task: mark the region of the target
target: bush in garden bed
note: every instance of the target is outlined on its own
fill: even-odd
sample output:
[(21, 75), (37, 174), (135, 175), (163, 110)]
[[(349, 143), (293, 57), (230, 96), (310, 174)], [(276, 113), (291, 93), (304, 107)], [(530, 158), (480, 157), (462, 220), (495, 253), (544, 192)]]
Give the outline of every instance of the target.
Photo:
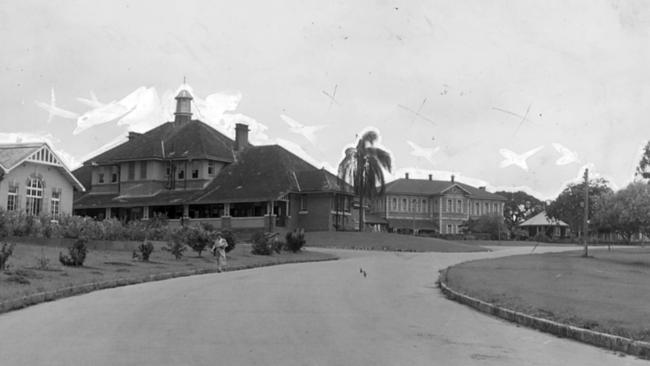
[(66, 266), (83, 266), (87, 253), (87, 246), (86, 248), (87, 239), (83, 237), (79, 237), (75, 242), (69, 249), (69, 255), (64, 255), (63, 253), (59, 253), (59, 259), (62, 264)]

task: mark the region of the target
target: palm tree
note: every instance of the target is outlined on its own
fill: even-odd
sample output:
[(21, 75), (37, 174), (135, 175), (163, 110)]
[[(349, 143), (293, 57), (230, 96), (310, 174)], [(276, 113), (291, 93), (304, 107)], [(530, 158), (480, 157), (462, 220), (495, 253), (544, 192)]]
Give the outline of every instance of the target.
[(338, 171), (339, 177), (349, 183), (354, 187), (354, 193), (359, 196), (360, 201), (359, 216), (359, 231), (364, 231), (365, 225), (364, 198), (371, 199), (376, 196), (384, 193), (385, 186), (385, 182), (383, 170), (391, 171), (391, 158), (389, 153), (379, 148), (374, 146), (378, 139), (378, 134), (374, 131), (367, 131), (358, 141), (356, 147), (350, 147), (345, 150), (345, 156), (339, 164)]

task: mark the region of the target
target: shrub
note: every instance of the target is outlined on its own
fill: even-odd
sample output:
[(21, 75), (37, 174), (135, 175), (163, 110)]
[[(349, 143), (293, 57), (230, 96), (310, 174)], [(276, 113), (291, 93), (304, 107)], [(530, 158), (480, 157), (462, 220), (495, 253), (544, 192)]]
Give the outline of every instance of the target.
[(151, 240), (170, 240), (170, 229), (169, 231), (167, 216), (163, 214), (157, 213), (152, 217), (148, 219), (150, 220), (145, 221), (145, 225), (147, 233), (147, 238)]
[(296, 229), (292, 232), (287, 232), (286, 237), (286, 245), (287, 249), (295, 253), (301, 250), (301, 248), (305, 245), (306, 241), (303, 229)]
[(225, 231), (221, 231), (222, 237), (227, 241), (228, 245), (225, 249), (226, 253), (228, 253), (234, 249), (236, 245), (236, 238), (234, 234), (230, 231), (228, 230), (223, 230)]
[(134, 250), (134, 256), (144, 262), (148, 262), (151, 254), (154, 250), (154, 246), (153, 245), (150, 241), (146, 240), (144, 242), (140, 244), (137, 248), (137, 250)]
[(186, 230), (185, 237), (185, 243), (193, 250), (197, 252), (199, 257), (200, 257), (203, 250), (204, 250), (213, 243), (213, 233), (209, 231), (204, 230), (203, 228), (194, 226), (195, 227), (187, 227), (181, 230)]
[(183, 252), (188, 249), (185, 244), (186, 240), (185, 239), (185, 230), (181, 229), (174, 232), (170, 235), (170, 239), (165, 247), (162, 248), (162, 250), (170, 252), (174, 256), (176, 260), (180, 260), (183, 256)]
[(40, 269), (41, 270), (47, 270), (49, 266), (50, 259), (45, 256), (43, 247), (42, 249), (41, 247), (41, 253), (40, 257), (36, 257), (36, 268)]
[(68, 247), (69, 253), (67, 256), (62, 253), (59, 254), (59, 260), (63, 265), (68, 266), (83, 266), (87, 253), (87, 246), (86, 248), (87, 239), (84, 237), (79, 237), (73, 244), (69, 249)]
[(258, 231), (253, 234), (251, 239), (252, 243), (252, 249), (251, 253), (257, 255), (270, 255), (272, 250), (266, 235), (264, 232)]
[(0, 270), (5, 270), (6, 268), (6, 264), (9, 258), (13, 253), (13, 250), (15, 246), (15, 243), (9, 243), (5, 241), (2, 246), (0, 250)]
[(534, 241), (545, 243), (550, 241), (550, 239), (546, 234), (542, 232), (538, 232), (532, 239)]

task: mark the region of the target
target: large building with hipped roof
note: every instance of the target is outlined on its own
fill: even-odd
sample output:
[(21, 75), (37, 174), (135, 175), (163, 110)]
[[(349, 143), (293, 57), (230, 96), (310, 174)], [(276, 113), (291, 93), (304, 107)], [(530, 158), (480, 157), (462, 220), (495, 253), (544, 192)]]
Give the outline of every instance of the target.
[(247, 125), (237, 123), (234, 140), (201, 121), (192, 119), (192, 95), (183, 89), (176, 98), (177, 103), (174, 121), (167, 122), (145, 133), (130, 132), (127, 141), (84, 162), (83, 166), (73, 172), (88, 189), (74, 200), (74, 213), (99, 218), (115, 217), (124, 220), (147, 219), (163, 214), (172, 225), (185, 218), (191, 222), (208, 222), (221, 229), (267, 230), (303, 228), (307, 230), (333, 230), (339, 228), (351, 228), (354, 224), (351, 215), (353, 196), (351, 187), (326, 170), (317, 168), (278, 145), (255, 146), (249, 142)]
[(407, 172), (404, 178), (398, 179), (386, 184), (384, 194), (373, 200), (372, 204), (371, 215), (374, 219), (369, 223), (380, 229), (417, 233), (426, 231), (442, 234), (460, 234), (462, 225), (471, 218), (477, 218), (483, 215), (503, 215), (506, 198), (486, 191), (485, 187), (475, 187), (456, 181), (453, 174), (449, 180), (434, 180), (431, 174), (427, 179), (412, 179)]
[(84, 192), (84, 187), (47, 143), (43, 142), (29, 143), (0, 144), (0, 208), (9, 211), (23, 212), (30, 215), (38, 215), (45, 214), (55, 218), (62, 214), (72, 214), (74, 192)]

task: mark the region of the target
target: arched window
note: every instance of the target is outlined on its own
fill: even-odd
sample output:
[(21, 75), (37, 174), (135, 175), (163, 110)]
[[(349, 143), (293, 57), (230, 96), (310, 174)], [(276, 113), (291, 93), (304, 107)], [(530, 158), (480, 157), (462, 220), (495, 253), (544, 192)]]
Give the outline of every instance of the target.
[(41, 180), (36, 178), (31, 178), (27, 187), (26, 192), (26, 210), (27, 214), (32, 215), (37, 215), (41, 212), (42, 204), (43, 189), (43, 185)]
[(397, 210), (397, 200), (396, 198), (392, 198), (392, 210), (395, 211)]

